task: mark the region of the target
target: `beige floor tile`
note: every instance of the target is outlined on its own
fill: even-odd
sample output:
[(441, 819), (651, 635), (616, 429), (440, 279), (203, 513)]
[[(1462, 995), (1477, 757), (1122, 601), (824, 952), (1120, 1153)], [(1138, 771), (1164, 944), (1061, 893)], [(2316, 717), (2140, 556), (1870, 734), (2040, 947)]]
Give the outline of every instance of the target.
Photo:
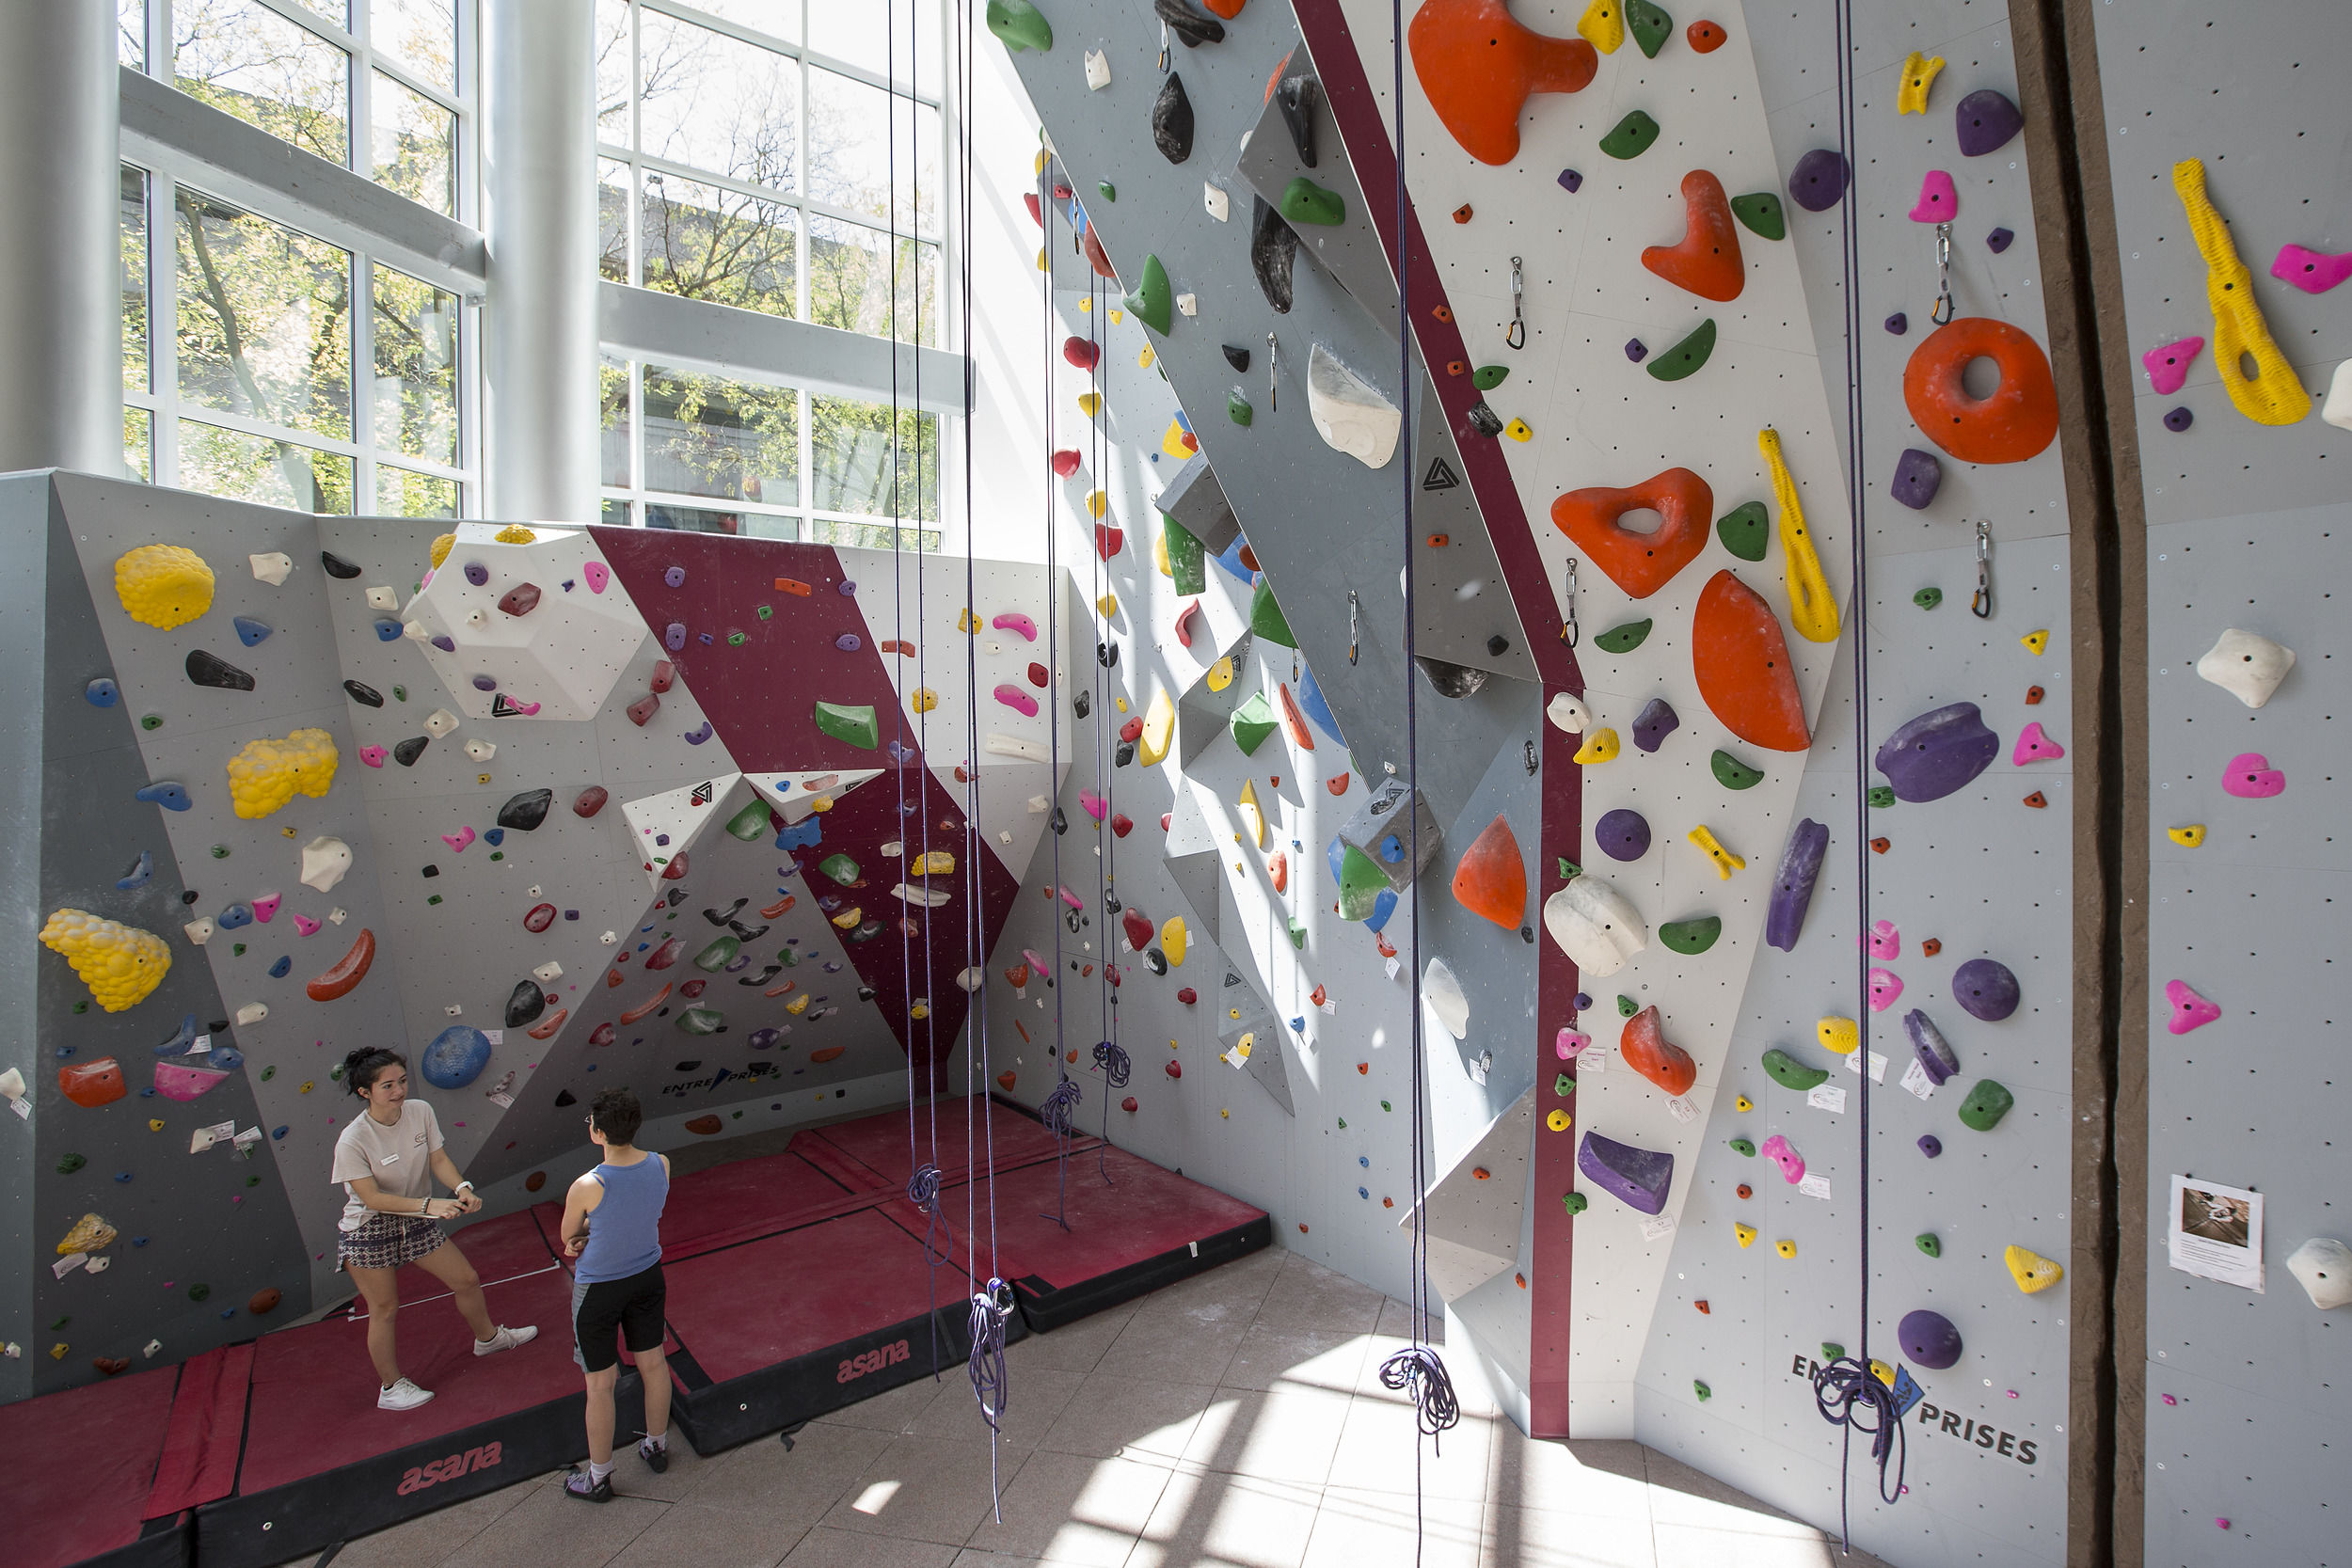
[(591, 1504), (566, 1497), (560, 1488), (543, 1485), (528, 1488), (528, 1494), (447, 1560), (455, 1568), (603, 1568), (664, 1514), (670, 1504), (622, 1497), (605, 1504)]
[(1400, 1491), (1333, 1486), (1326, 1488), (1303, 1568), (1404, 1568), (1415, 1562), (1417, 1546), (1422, 1568), (1479, 1568), (1482, 1542), (1483, 1505), (1479, 1497), (1449, 1498), (1426, 1496), (1421, 1499), (1418, 1538), (1415, 1497), (1409, 1487)]
[(1281, 1328), (1257, 1322), (1245, 1331), (1218, 1383), (1224, 1386), (1266, 1389), (1281, 1385), (1304, 1385), (1343, 1394), (1353, 1394), (1369, 1341), (1363, 1334)]
[[(350, 1561), (354, 1568), (436, 1568), (538, 1489), (538, 1477), (418, 1516), (390, 1528), (349, 1542), (337, 1556), (337, 1562)], [(308, 1564), (316, 1555), (308, 1554), (300, 1560)]]
[(1319, 1487), (1327, 1481), (1351, 1401), (1349, 1396), (1315, 1388), (1290, 1386), (1269, 1391), (1220, 1389), (1201, 1418), (1184, 1454), (1185, 1467), (1239, 1474), (1290, 1484)]
[(1140, 1541), (1127, 1561), (1131, 1568), (1301, 1568), (1321, 1502), (1321, 1488), (1291, 1485), (1256, 1477), (1184, 1470), (1171, 1475)]
[[(1087, 1379), (1084, 1373), (1031, 1368), (1019, 1370), (1008, 1366), (1008, 1402), (999, 1428), (1003, 1442), (1019, 1449), (1033, 1449), (1057, 1419)], [(946, 1386), (912, 1425), (909, 1435), (952, 1440), (981, 1437), (988, 1431), (967, 1376), (960, 1368), (946, 1380)]]
[(1370, 1334), (1377, 1326), (1386, 1298), (1382, 1292), (1295, 1253), (1286, 1254), (1283, 1267), (1260, 1305), (1257, 1322), (1273, 1327), (1343, 1332), (1356, 1335)]
[[(1384, 1337), (1402, 1340), (1409, 1338), (1412, 1317), (1410, 1304), (1397, 1298), (1386, 1297), (1383, 1301), (1375, 1332)], [(1442, 1304), (1433, 1295), (1427, 1304), (1424, 1339), (1429, 1343), (1442, 1346), (1444, 1340), (1445, 1319)]]
[(878, 1537), (872, 1534), (820, 1528), (810, 1530), (784, 1561), (783, 1568), (950, 1568), (961, 1548), (935, 1543)]
[[(1646, 1518), (1498, 1506), (1488, 1508), (1481, 1568), (1658, 1568), (1652, 1527)], [(1726, 1558), (1708, 1568), (1749, 1568), (1737, 1558)]]
[(1087, 1378), (1038, 1445), (1040, 1449), (1092, 1457), (1122, 1456), (1172, 1461), (1182, 1455), (1203, 1412), (1216, 1393), (1214, 1386), (1129, 1377), (1122, 1372), (1100, 1371)]
[(815, 1418), (809, 1426), (850, 1426), (901, 1434), (911, 1429), (929, 1405), (961, 1376), (961, 1364), (948, 1364), (945, 1376), (935, 1381), (927, 1370), (913, 1381)]
[(1087, 1372), (1094, 1371), (1136, 1308), (1129, 1302), (1048, 1332), (1032, 1334), (1008, 1350), (1008, 1364), (1016, 1368), (1030, 1366), (1050, 1370)]
[[(992, 1448), (983, 1436), (948, 1440), (902, 1436), (894, 1438), (822, 1520), (833, 1529), (961, 1546), (992, 1511)], [(1010, 1487), (1027, 1456), (1026, 1450), (1001, 1446), (993, 1451), (994, 1487)]]
[(1412, 1496), (1418, 1475), (1420, 1489), (1428, 1497), (1479, 1501), (1486, 1496), (1490, 1472), (1491, 1424), (1481, 1419), (1465, 1419), (1434, 1440), (1421, 1437), (1413, 1406), (1359, 1398), (1351, 1402), (1329, 1473), (1329, 1484)]
[(1044, 1451), (1031, 1456), (1005, 1496), (1002, 1523), (985, 1519), (969, 1543), (970, 1548), (998, 1552), (1018, 1560), (1033, 1560), (1102, 1568), (1120, 1568), (1151, 1516), (1172, 1473), (1166, 1467), (1122, 1459), (1099, 1459)]
[(1637, 1519), (1646, 1523), (1650, 1517), (1650, 1492), (1645, 1478), (1645, 1449), (1632, 1441), (1581, 1441), (1568, 1443), (1529, 1440), (1507, 1421), (1498, 1421), (1493, 1428), (1490, 1499), (1497, 1506)]
[(772, 1513), (720, 1509), (693, 1503), (673, 1504), (612, 1561), (612, 1568), (672, 1568), (689, 1562), (696, 1568), (774, 1568), (807, 1532), (807, 1526), (784, 1520)]
[(1184, 1383), (1217, 1384), (1248, 1330), (1254, 1307), (1241, 1307), (1228, 1304), (1212, 1304), (1171, 1315), (1140, 1310), (1131, 1319), (1097, 1369), (1105, 1370), (1135, 1378)]
[(790, 1451), (772, 1436), (757, 1439), (709, 1460), (689, 1500), (707, 1507), (764, 1514), (791, 1525), (813, 1526), (834, 1508), (892, 1440), (888, 1434), (859, 1429), (811, 1424), (798, 1435)]
[(675, 1425), (668, 1433), (668, 1465), (666, 1471), (656, 1475), (638, 1455), (636, 1437), (628, 1434), (615, 1444), (612, 1482), (616, 1494), (674, 1502), (687, 1497), (699, 1487), (709, 1473), (728, 1457), (723, 1454), (705, 1458), (697, 1454)]

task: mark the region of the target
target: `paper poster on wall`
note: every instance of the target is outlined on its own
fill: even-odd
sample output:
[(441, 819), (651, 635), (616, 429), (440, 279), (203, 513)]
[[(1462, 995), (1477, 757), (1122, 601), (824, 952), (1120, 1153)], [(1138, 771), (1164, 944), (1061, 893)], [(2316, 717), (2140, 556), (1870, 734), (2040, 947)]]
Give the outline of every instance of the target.
[(2263, 1199), (2261, 1194), (2201, 1179), (2176, 1175), (2172, 1176), (2168, 1241), (2169, 1259), (2173, 1268), (2199, 1276), (2264, 1292), (2265, 1279), (2262, 1258)]

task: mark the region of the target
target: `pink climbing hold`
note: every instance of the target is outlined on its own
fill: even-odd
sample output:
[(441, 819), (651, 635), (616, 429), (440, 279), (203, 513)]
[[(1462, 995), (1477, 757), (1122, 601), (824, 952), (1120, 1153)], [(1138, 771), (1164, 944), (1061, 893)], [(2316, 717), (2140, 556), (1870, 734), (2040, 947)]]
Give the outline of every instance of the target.
[(1899, 975), (1884, 968), (1872, 968), (1868, 973), (1868, 1005), (1873, 1012), (1883, 1012), (1892, 1006), (1903, 993), (1904, 984)]
[(1057, 889), (1061, 900), (1072, 909), (1083, 911), (1085, 908), (1083, 901), (1065, 885)]
[(1787, 1182), (1793, 1185), (1802, 1180), (1805, 1172), (1805, 1164), (1801, 1154), (1792, 1148), (1782, 1135), (1774, 1134), (1761, 1145), (1760, 1153), (1777, 1163)]
[(2141, 356), (2152, 388), (2160, 394), (2169, 395), (2178, 391), (2185, 383), (2187, 373), (2205, 343), (2203, 337), (2192, 336), (2150, 349)]
[(1106, 797), (1090, 789), (1081, 789), (1080, 802), (1086, 813), (1099, 823), (1106, 817), (1110, 804)]
[(314, 934), (322, 928), (322, 922), (296, 912), (291, 916), (299, 936), (305, 937)]
[(610, 583), (611, 574), (609, 567), (601, 562), (590, 561), (582, 564), (582, 576), (592, 593), (601, 594)]
[(991, 623), (993, 628), (1010, 630), (1018, 633), (1025, 640), (1033, 642), (1038, 635), (1035, 621), (1028, 614), (1018, 612), (1004, 612), (994, 616)]
[(1556, 1034), (1554, 1046), (1557, 1058), (1564, 1061), (1573, 1060), (1590, 1043), (1590, 1036), (1563, 1025)]
[(271, 922), (281, 905), (283, 895), (273, 893), (254, 897), (251, 906), (256, 919), (264, 924)]
[(2174, 978), (2167, 983), (2165, 993), (2171, 1009), (2167, 1027), (2173, 1035), (2184, 1035), (2217, 1020), (2222, 1011), (2217, 1005), (2199, 994), (2184, 981)]
[(454, 852), (460, 852), (473, 842), (476, 836), (475, 831), (469, 826), (462, 827), (456, 834), (441, 834), (441, 840)]
[(2273, 277), (2312, 294), (2327, 293), (2352, 276), (2352, 252), (2334, 254), (2317, 252), (2291, 243), (2281, 247), (2270, 269)]
[(2265, 755), (2259, 752), (2246, 752), (2233, 757), (2226, 768), (2222, 784), (2226, 794), (2244, 799), (2269, 799), (2282, 794), (2286, 784), (2283, 772), (2270, 767)]
[(1900, 957), (1901, 947), (1899, 928), (1890, 921), (1882, 919), (1873, 923), (1866, 938), (1871, 958), (1890, 960)]
[(1193, 645), (1193, 621), (1200, 610), (1200, 599), (1194, 598), (1186, 603), (1177, 611), (1174, 623), (1174, 632), (1181, 645), (1187, 648)]
[(1919, 200), (1907, 215), (1915, 222), (1939, 223), (1952, 221), (1957, 212), (1957, 192), (1952, 177), (1944, 170), (1930, 170), (1924, 178)]
[(2039, 721), (2029, 721), (2021, 731), (2012, 752), (2013, 765), (2022, 767), (2036, 761), (2056, 760), (2065, 755), (2065, 748), (2046, 734)]
[(998, 685), (993, 693), (996, 701), (1022, 713), (1026, 717), (1035, 717), (1040, 711), (1038, 702), (1015, 686), (1008, 683)]
[(373, 768), (382, 768), (389, 753), (386, 748), (376, 745), (359, 747), (358, 754), (364, 765)]

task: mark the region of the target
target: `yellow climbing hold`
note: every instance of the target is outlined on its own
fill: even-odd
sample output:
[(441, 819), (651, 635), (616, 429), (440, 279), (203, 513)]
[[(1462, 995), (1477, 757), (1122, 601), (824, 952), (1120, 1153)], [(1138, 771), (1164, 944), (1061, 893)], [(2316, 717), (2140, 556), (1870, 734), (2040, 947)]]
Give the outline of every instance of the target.
[(1753, 1110), (1753, 1102), (1747, 1095), (1741, 1094), (1736, 1098), (1735, 1106), (1737, 1111), (1743, 1113)]
[(1533, 430), (1522, 419), (1514, 419), (1505, 426), (1504, 434), (1513, 439), (1523, 443), (1532, 440)]
[(1112, 325), (1120, 325), (1123, 321), (1123, 310), (1115, 307), (1109, 312)]
[(918, 687), (911, 696), (912, 710), (918, 715), (926, 714), (937, 708), (939, 699), (935, 690), (927, 687)]
[(797, 1016), (804, 1012), (810, 1001), (810, 993), (803, 991), (786, 1003), (787, 1013)]
[(1095, 600), (1095, 607), (1101, 616), (1107, 620), (1116, 617), (1119, 606), (1115, 594), (1106, 594)]
[(161, 1132), (166, 1127), (166, 1122), (161, 1118), (150, 1118), (148, 1124), (151, 1132)]
[(1931, 84), (1946, 63), (1942, 56), (1924, 56), (1915, 50), (1908, 55), (1902, 69), (1902, 77), (1898, 95), (1898, 115), (1925, 114)]
[(1868, 1362), (1869, 1370), (1882, 1384), (1892, 1387), (1896, 1375), (1895, 1369), (1887, 1364), (1874, 1358)]
[(509, 524), (499, 531), (494, 537), (495, 542), (513, 545), (530, 544), (536, 541), (537, 536), (533, 531), (522, 524)]
[(2031, 653), (2038, 657), (2044, 653), (2048, 644), (2049, 633), (2046, 629), (2037, 629), (2021, 638), (2021, 643)]
[(1048, 166), (1049, 155), (1045, 150), (1041, 150), (1034, 159), (1033, 173), (1042, 174)]
[(1151, 344), (1147, 343), (1140, 352), (1138, 357), (1139, 368), (1150, 369), (1155, 360), (1155, 350)]
[(854, 905), (832, 916), (832, 922), (836, 927), (846, 930), (855, 928), (863, 917), (862, 908)]
[(1751, 1245), (1757, 1237), (1758, 1232), (1756, 1227), (1740, 1222), (1735, 1222), (1735, 1234), (1739, 1245), (1743, 1249)]
[(957, 628), (959, 632), (976, 633), (983, 629), (983, 622), (968, 606), (960, 610), (959, 621)]
[(56, 1246), (56, 1251), (59, 1257), (74, 1253), (95, 1253), (103, 1250), (117, 1239), (118, 1229), (96, 1212), (86, 1212)]
[(1041, 247), (1037, 254), (1037, 268), (1041, 272), (1051, 272), (1047, 252)]
[(1775, 1243), (1774, 1249), (1777, 1255), (1784, 1259), (1792, 1259), (1797, 1254), (1796, 1244), (1793, 1241), (1784, 1240)]
[(1180, 420), (1172, 419), (1163, 435), (1162, 452), (1181, 462), (1186, 460), (1197, 451), (1197, 444), (1187, 444), (1192, 438)]
[(1547, 1115), (1546, 1123), (1549, 1129), (1556, 1132), (1567, 1131), (1571, 1124), (1571, 1118), (1565, 1110), (1555, 1108)]
[(76, 909), (60, 907), (48, 919), (39, 936), (43, 944), (65, 957), (105, 1012), (119, 1012), (130, 1008), (151, 993), (169, 971), (171, 960), (167, 943), (153, 934)]
[(1099, 393), (1090, 391), (1080, 395), (1077, 401), (1079, 409), (1084, 416), (1090, 419), (1098, 412), (1102, 404), (1102, 399)]
[(1807, 529), (1796, 485), (1788, 467), (1776, 430), (1768, 425), (1758, 432), (1758, 449), (1768, 464), (1779, 510), (1778, 531), (1784, 553), (1785, 577), (1790, 602), (1790, 625), (1806, 640), (1821, 643), (1836, 641), (1840, 627), (1840, 618)]
[(1160, 930), (1160, 942), (1163, 953), (1171, 966), (1181, 966), (1187, 950), (1188, 929), (1183, 915), (1175, 915), (1165, 922)]
[(1579, 765), (1598, 765), (1613, 760), (1620, 752), (1620, 740), (1613, 728), (1603, 726), (1588, 732), (1572, 760)]
[(192, 550), (174, 545), (153, 544), (131, 549), (116, 562), (116, 588), (124, 610), (135, 622), (160, 629), (171, 629), (202, 616), (212, 604), (215, 578), (210, 566)]
[(2060, 1265), (2027, 1249), (2012, 1244), (2005, 1249), (2004, 1261), (2021, 1291), (2027, 1293), (2036, 1293), (2058, 1282), (2064, 1275)]
[(264, 818), (289, 803), (297, 793), (315, 799), (326, 796), (335, 778), (340, 755), (331, 733), (308, 726), (294, 730), (282, 739), (264, 736), (247, 742), (226, 766), (235, 816), (247, 819)]
[(912, 874), (917, 876), (952, 875), (956, 870), (956, 860), (951, 852), (935, 849), (915, 857), (912, 863)]
[(1817, 1038), (1822, 1048), (1836, 1054), (1851, 1055), (1859, 1046), (1858, 1022), (1851, 1018), (1829, 1016), (1820, 1019), (1817, 1024)]
[(1268, 834), (1262, 807), (1255, 791), (1253, 781), (1245, 780), (1239, 798), (1239, 808), (1246, 828), (1259, 848), (1266, 848), (1268, 842)]
[(1229, 655), (1218, 659), (1206, 673), (1205, 683), (1210, 692), (1220, 692), (1232, 683), (1236, 671), (1234, 657)]
[(437, 570), (445, 562), (453, 548), (456, 539), (455, 532), (446, 532), (436, 536), (429, 548), (429, 562), (431, 567)]
[(1107, 493), (1100, 488), (1089, 493), (1087, 501), (1087, 507), (1090, 516), (1099, 519), (1104, 515), (1107, 510)]
[(1116, 709), (1122, 714), (1129, 712), (1129, 705), (1126, 697), (1120, 696), (1114, 699)]
[(1722, 846), (1708, 827), (1701, 825), (1692, 829), (1686, 836), (1688, 841), (1707, 854), (1716, 866), (1720, 879), (1729, 879), (1735, 871), (1744, 868), (1745, 861)]
[(1155, 692), (1145, 716), (1138, 746), (1138, 760), (1147, 767), (1155, 766), (1166, 758), (1172, 743), (1175, 714), (1173, 703), (1164, 689)]
[(1625, 36), (1625, 23), (1619, 0), (1592, 0), (1578, 23), (1577, 31), (1603, 55), (1612, 55), (1622, 45)]
[(2173, 842), (2186, 847), (2201, 847), (2206, 832), (2204, 824), (2193, 824), (2168, 830), (2168, 836)]
[(1153, 548), (1154, 565), (1159, 574), (1172, 578), (1172, 564), (1169, 558), (1167, 533), (1164, 528), (1155, 537)]
[[(2173, 184), (2183, 202), (2196, 244), (2207, 266), (2206, 291), (2215, 324), (2214, 362), (2231, 399), (2242, 414), (2259, 423), (2280, 426), (2296, 424), (2310, 411), (2311, 399), (2272, 338), (2254, 293), (2252, 276), (2239, 257), (2226, 223), (2208, 198), (2202, 160), (2191, 158), (2173, 165)], [(2250, 381), (2243, 372), (2241, 356), (2252, 357), (2257, 373)]]

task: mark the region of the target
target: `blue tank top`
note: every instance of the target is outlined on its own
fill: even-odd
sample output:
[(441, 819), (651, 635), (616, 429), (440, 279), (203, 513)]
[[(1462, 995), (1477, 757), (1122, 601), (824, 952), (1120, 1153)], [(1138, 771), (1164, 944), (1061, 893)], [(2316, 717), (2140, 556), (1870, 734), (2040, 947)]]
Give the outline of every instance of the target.
[(658, 1227), (669, 1187), (668, 1174), (660, 1157), (649, 1153), (640, 1163), (626, 1167), (601, 1163), (592, 1174), (605, 1189), (603, 1197), (588, 1216), (589, 1238), (575, 1267), (575, 1281), (586, 1285), (628, 1278), (660, 1263), (661, 1252)]

